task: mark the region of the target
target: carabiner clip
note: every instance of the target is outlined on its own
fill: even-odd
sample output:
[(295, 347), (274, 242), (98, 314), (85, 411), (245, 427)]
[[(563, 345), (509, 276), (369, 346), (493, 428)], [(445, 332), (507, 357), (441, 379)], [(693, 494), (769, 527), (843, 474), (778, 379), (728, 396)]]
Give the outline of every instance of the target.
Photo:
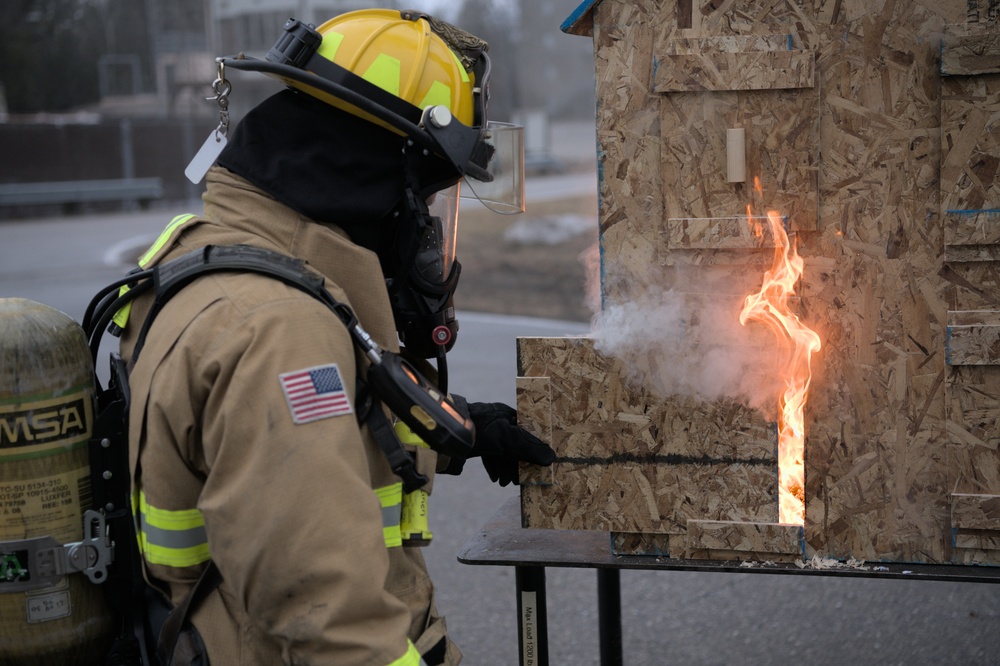
[(227, 135), (229, 124), (228, 97), (232, 89), (232, 85), (225, 77), (225, 65), (222, 58), (217, 58), (217, 78), (213, 81), (212, 86), (215, 96), (206, 98), (207, 101), (215, 101), (219, 108), (220, 122), (216, 131), (223, 136)]

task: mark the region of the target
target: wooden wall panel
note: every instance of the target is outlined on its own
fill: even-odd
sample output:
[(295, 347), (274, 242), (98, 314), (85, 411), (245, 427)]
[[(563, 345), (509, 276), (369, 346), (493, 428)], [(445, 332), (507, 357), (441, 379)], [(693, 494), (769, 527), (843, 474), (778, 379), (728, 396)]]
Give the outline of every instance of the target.
[[(1000, 87), (995, 21), (970, 13), (966, 0), (695, 0), (690, 15), (676, 16), (677, 2), (604, 0), (590, 10), (597, 71), (602, 293), (606, 309), (673, 288), (696, 318), (719, 284), (719, 297), (736, 298), (756, 287), (769, 262), (769, 241), (745, 233), (747, 204), (757, 215), (773, 207), (784, 214), (807, 267), (798, 288), (797, 313), (822, 339), (807, 409), (805, 555), (905, 562), (970, 562), (1000, 564), (997, 534), (973, 525), (966, 495), (1000, 496), (1000, 350), (992, 317), (1000, 308)], [(549, 427), (560, 458), (545, 478), (528, 469), (522, 494), (526, 523), (612, 531), (618, 548), (714, 557), (790, 549), (786, 534), (769, 528), (773, 482), (757, 483), (773, 452), (766, 418), (740, 403), (658, 395), (618, 359), (601, 356), (586, 341), (545, 341), (519, 347), (525, 413)], [(743, 127), (746, 135), (748, 183), (728, 183), (726, 177), (726, 129)], [(751, 188), (753, 175), (761, 178), (761, 194)], [(703, 456), (707, 467), (686, 456)], [(994, 313), (978, 321), (973, 312)]]
[(992, 513), (992, 496), (1000, 493), (1000, 382), (1000, 314), (1000, 207), (1000, 54), (997, 28), (984, 30), (982, 25), (949, 26), (942, 40), (941, 61), (942, 82), (941, 121), (942, 160), (940, 185), (944, 235), (944, 263), (939, 274), (946, 282), (949, 305), (946, 353), (948, 368), (946, 387), (948, 461), (953, 541), (952, 561), (963, 563), (1000, 563), (1000, 525), (988, 523), (986, 516)]
[(654, 238), (642, 228), (652, 221), (662, 219), (663, 199), (660, 177), (660, 142), (659, 119), (652, 90), (654, 35), (649, 26), (660, 26), (660, 30), (671, 31), (676, 3), (637, 3), (624, 0), (602, 0), (593, 11), (593, 34), (597, 83), (597, 127), (599, 186), (599, 215), (602, 252), (602, 297), (607, 303), (631, 301), (641, 293), (637, 288), (647, 280), (636, 278), (656, 262)]
[(815, 60), (813, 52), (796, 50), (764, 51), (711, 54), (666, 54), (656, 62), (654, 78), (654, 90), (661, 93), (701, 91), (775, 90), (780, 89), (810, 88), (814, 86)]
[(686, 557), (697, 559), (792, 561), (802, 558), (803, 539), (801, 527), (793, 525), (716, 521), (702, 521), (690, 520), (687, 526), (687, 548)]
[[(550, 432), (557, 459), (550, 468), (524, 467), (521, 480), (522, 518), (525, 526), (564, 529), (583, 529), (646, 534), (684, 535), (690, 519), (775, 523), (777, 518), (775, 426), (758, 411), (727, 399), (711, 403), (687, 399), (663, 400), (645, 390), (629, 387), (619, 362), (596, 351), (592, 340), (585, 338), (522, 338), (518, 340), (518, 420), (534, 433)], [(686, 546), (684, 540), (670, 543), (671, 555), (682, 556)]]

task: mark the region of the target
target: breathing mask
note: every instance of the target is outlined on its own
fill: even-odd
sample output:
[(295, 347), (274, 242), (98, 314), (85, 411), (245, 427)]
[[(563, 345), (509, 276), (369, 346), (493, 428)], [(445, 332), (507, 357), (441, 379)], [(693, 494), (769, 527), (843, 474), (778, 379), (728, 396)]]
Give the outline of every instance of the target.
[(408, 351), (421, 358), (440, 358), (454, 346), (459, 326), (455, 316), (453, 298), (462, 268), (455, 257), (457, 232), (458, 195), (461, 185), (457, 183), (451, 187), (430, 196), (430, 205), (413, 197), (408, 199), (408, 205), (414, 208), (412, 229), (417, 230), (410, 238), (402, 241), (402, 246), (408, 257), (400, 262), (400, 274), (386, 279), (398, 334)]

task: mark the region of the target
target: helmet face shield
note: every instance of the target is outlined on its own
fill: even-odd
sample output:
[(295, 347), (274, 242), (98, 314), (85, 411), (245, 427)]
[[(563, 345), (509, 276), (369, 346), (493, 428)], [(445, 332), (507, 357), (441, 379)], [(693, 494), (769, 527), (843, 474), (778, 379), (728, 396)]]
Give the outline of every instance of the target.
[(481, 180), (468, 173), (465, 178), (467, 186), (462, 198), (475, 198), (482, 202), (486, 207), (495, 212), (505, 214), (517, 214), (525, 211), (524, 192), (524, 148), (523, 127), (514, 124), (489, 121), (484, 134), (484, 141), (492, 147), (492, 157), (487, 166), (489, 180)]
[[(422, 271), (423, 276), (429, 283), (443, 283), (448, 279), (455, 261), (456, 253), (459, 204), (461, 181), (452, 186), (433, 195), (428, 205), (428, 211), (430, 216), (437, 221), (433, 233), (434, 239), (438, 246), (437, 250), (440, 254), (440, 261), (435, 268), (429, 267)], [(428, 233), (424, 242), (431, 242), (427, 238), (433, 234)]]

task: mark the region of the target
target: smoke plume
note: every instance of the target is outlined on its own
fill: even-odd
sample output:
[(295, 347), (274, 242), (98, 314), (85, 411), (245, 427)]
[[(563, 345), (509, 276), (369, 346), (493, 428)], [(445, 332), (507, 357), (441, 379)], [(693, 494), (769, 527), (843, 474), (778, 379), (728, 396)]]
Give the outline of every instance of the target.
[[(775, 399), (781, 389), (774, 370), (779, 354), (775, 347), (773, 334), (761, 325), (751, 322), (745, 327), (738, 322), (745, 295), (706, 280), (704, 271), (678, 271), (671, 280), (659, 276), (628, 286), (630, 299), (609, 303), (606, 297), (601, 310), (599, 299), (590, 298), (591, 308), (597, 310), (592, 322), (592, 336), (598, 351), (622, 360), (628, 372), (627, 379), (633, 385), (647, 387), (662, 397), (685, 396), (708, 401), (729, 398), (769, 412), (774, 411)], [(661, 287), (661, 282), (673, 284)]]

